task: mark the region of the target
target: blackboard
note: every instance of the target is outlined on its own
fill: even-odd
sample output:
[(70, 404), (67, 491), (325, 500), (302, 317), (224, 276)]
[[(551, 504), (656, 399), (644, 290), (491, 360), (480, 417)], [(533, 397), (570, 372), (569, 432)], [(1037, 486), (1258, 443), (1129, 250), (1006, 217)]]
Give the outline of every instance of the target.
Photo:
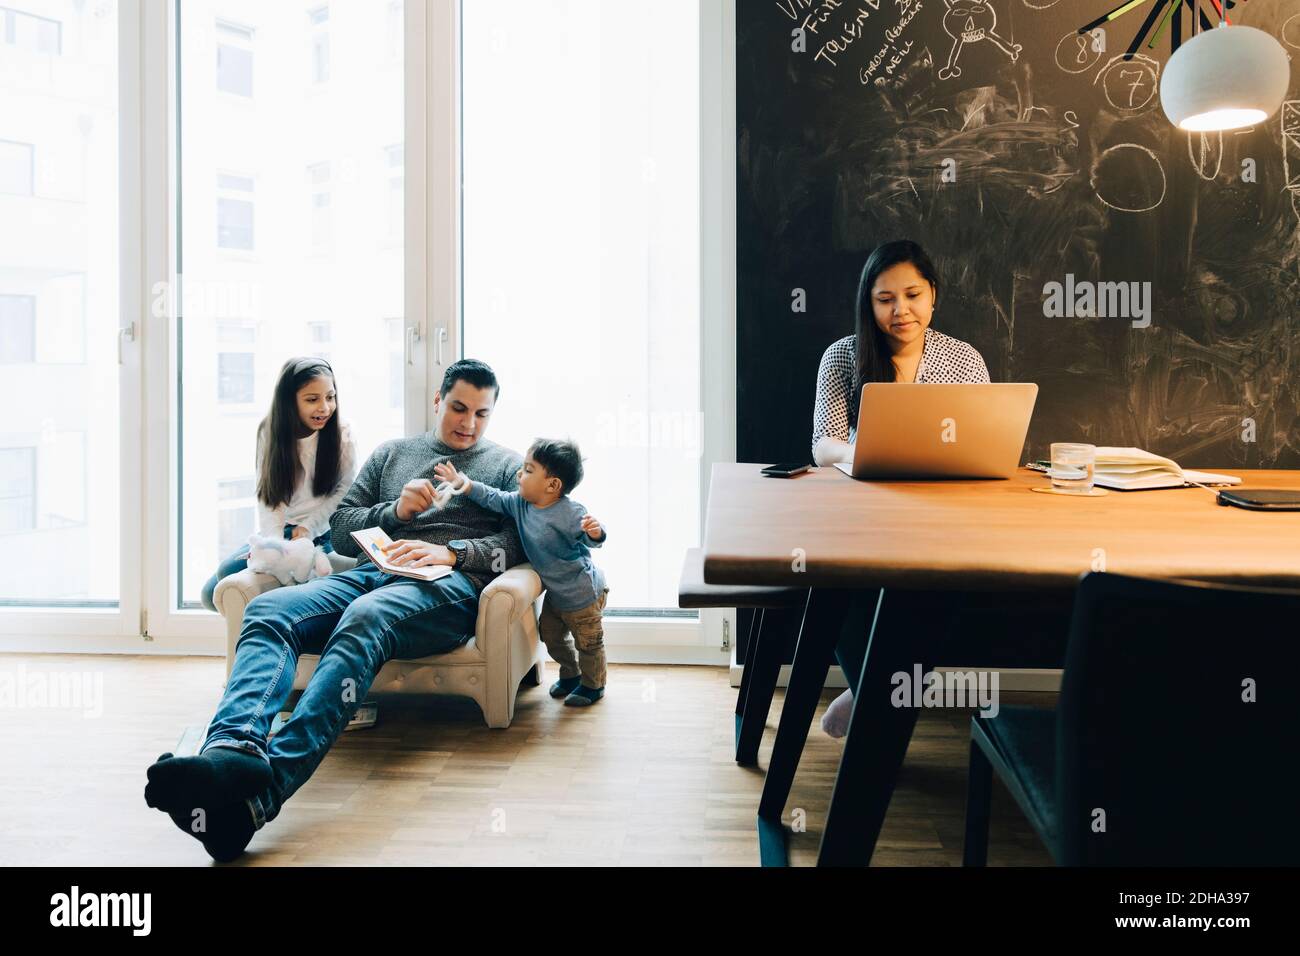
[[(1162, 111), (1156, 83), (1176, 41), (1193, 36), (1191, 0), (1173, 14), (1154, 50), (1146, 46), (1166, 5), (1153, 0), (1107, 25), (1100, 41), (1078, 29), (1118, 6), (1118, 0), (736, 0), (738, 460), (809, 460), (817, 361), (830, 342), (852, 333), (855, 289), (867, 254), (883, 240), (911, 237), (931, 253), (941, 280), (933, 327), (969, 342), (982, 352), (994, 381), (1036, 381), (1041, 389), (1024, 455), (1042, 457), (1053, 440), (1142, 447), (1194, 467), (1300, 467), (1300, 103), (1294, 59), (1300, 51), (1300, 1), (1254, 0), (1229, 5), (1229, 18), (1279, 37), (1292, 60), (1292, 82), (1284, 109), (1253, 129), (1191, 135), (1173, 128)], [(1136, 283), (1150, 294), (1150, 319), (1045, 315), (1049, 282)]]

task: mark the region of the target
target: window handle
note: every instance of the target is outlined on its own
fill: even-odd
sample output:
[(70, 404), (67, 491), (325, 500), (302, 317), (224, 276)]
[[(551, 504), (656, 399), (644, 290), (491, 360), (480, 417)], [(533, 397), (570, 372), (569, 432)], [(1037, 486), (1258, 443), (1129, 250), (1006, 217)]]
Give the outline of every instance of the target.
[(443, 344), (447, 338), (447, 330), (442, 327), (437, 328), (436, 343), (436, 364), (441, 367), (444, 363), (443, 354)]
[(132, 322), (127, 325), (120, 327), (117, 338), (117, 362), (119, 366), (123, 364), (124, 359), (123, 354), (123, 341), (126, 340), (134, 342), (136, 337), (135, 324), (136, 323)]
[(414, 366), (414, 346), (420, 339), (420, 332), (418, 324), (414, 323), (406, 327), (405, 338), (405, 359), (408, 366)]

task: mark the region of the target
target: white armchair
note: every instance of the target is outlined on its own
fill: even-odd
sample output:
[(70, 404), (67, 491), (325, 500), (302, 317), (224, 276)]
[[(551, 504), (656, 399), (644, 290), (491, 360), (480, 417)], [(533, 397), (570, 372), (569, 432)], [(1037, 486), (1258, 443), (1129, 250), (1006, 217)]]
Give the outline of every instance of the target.
[[(543, 651), (537, 627), (537, 602), (542, 590), (539, 575), (525, 562), (495, 577), (480, 594), (475, 637), (453, 652), (410, 660), (392, 659), (382, 667), (371, 688), (371, 692), (402, 692), (466, 696), (478, 702), (489, 728), (506, 728), (513, 718), (516, 695), (520, 685), (535, 686), (541, 683), (544, 674)], [(245, 609), (256, 596), (279, 586), (272, 576), (247, 570), (224, 578), (215, 589), (214, 601), (227, 626), (227, 677), (232, 667)], [(305, 688), (319, 660), (318, 654), (300, 655), (294, 685), (296, 691)], [(355, 560), (336, 554), (328, 555), (335, 572), (355, 567)]]

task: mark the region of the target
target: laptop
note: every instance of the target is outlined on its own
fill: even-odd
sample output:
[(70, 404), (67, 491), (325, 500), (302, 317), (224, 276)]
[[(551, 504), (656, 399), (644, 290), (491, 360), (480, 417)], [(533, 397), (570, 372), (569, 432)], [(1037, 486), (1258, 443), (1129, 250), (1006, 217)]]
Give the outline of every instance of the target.
[(1009, 478), (1018, 468), (1039, 386), (1033, 383), (951, 384), (929, 383), (866, 383), (862, 389), (852, 466), (837, 462), (836, 467), (857, 479)]

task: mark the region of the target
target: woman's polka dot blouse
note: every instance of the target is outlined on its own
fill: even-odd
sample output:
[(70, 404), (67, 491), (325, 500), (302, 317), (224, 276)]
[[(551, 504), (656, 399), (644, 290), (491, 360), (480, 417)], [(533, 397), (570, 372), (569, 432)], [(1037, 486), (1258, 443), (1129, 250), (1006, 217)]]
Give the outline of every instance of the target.
[[(852, 443), (856, 436), (856, 428), (850, 426), (849, 401), (858, 402), (854, 387), (855, 335), (849, 335), (833, 343), (825, 350), (819, 367), (813, 421), (812, 447), (824, 436)], [(978, 351), (965, 342), (927, 327), (925, 334), (922, 357), (914, 380), (918, 383), (988, 383), (990, 379), (984, 360)]]

